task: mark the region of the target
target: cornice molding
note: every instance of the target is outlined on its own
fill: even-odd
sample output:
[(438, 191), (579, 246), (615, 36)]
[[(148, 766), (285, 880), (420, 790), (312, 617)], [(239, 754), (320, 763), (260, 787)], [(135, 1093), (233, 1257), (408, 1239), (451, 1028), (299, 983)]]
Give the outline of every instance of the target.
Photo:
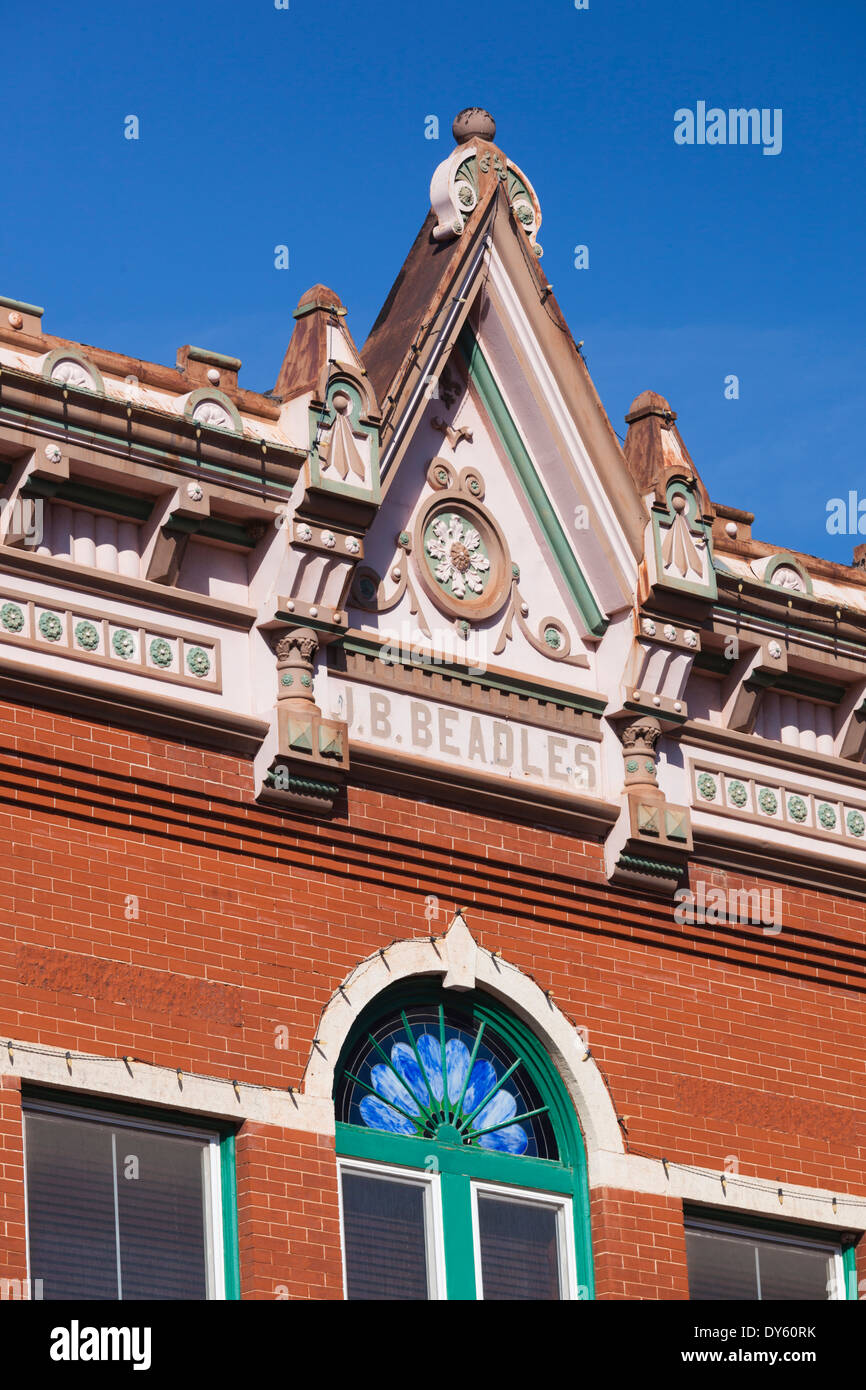
[(117, 574), (37, 554), (31, 550), (0, 544), (0, 573), (32, 578), (55, 585), (58, 595), (66, 590), (94, 595), (100, 594), (163, 612), (170, 612), (240, 631), (248, 631), (255, 625), (257, 614), (255, 609), (168, 586)]
[(806, 771), (829, 782), (843, 783), (866, 791), (866, 764), (856, 764), (840, 758), (763, 739), (756, 735), (717, 727), (696, 719), (690, 719), (676, 732), (680, 743), (710, 751), (734, 755), (742, 759), (744, 767), (753, 762), (772, 767), (780, 776), (796, 777), (797, 773)]
[(0, 697), (30, 706), (59, 710), (76, 717), (135, 730), (195, 746), (203, 746), (252, 758), (258, 750), (270, 727), (268, 722), (232, 711), (203, 705), (199, 702), (174, 700), (159, 692), (142, 691), (94, 680), (72, 671), (59, 672), (40, 670), (29, 664), (4, 659), (0, 668)]

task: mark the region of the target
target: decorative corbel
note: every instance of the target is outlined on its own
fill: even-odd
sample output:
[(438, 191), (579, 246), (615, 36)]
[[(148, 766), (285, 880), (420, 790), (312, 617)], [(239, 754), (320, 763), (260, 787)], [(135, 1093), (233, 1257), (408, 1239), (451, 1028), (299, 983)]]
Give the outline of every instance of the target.
[(643, 891), (672, 894), (682, 879), (693, 844), (689, 808), (668, 803), (657, 781), (656, 747), (662, 732), (659, 720), (652, 716), (644, 716), (624, 726), (620, 734), (624, 764), (624, 778), (621, 814), (605, 845), (605, 859), (608, 878), (613, 882), (640, 887)]
[(835, 714), (834, 756), (856, 762), (862, 762), (866, 751), (866, 682), (859, 681), (848, 689)]
[(765, 691), (776, 683), (788, 670), (787, 654), (783, 645), (775, 639), (770, 639), (749, 650), (736, 661), (722, 688), (721, 705), (723, 725), (732, 730), (748, 733), (753, 731), (758, 710)]
[(320, 644), (319, 635), (310, 628), (295, 628), (281, 633), (275, 643), (278, 688), (277, 701), (278, 752), (267, 775), (262, 798), (321, 813), (331, 813), (338, 793), (345, 782), (349, 763), (347, 723), (324, 717), (315, 700), (313, 685), (315, 663)]
[[(169, 586), (175, 586), (190, 536), (199, 530), (203, 521), (210, 516), (210, 501), (207, 491), (197, 482), (190, 482), (184, 490), (178, 490), (173, 505), (158, 527), (149, 558), (145, 576), (149, 581)], [(155, 513), (164, 506), (164, 502), (158, 501), (153, 509)]]

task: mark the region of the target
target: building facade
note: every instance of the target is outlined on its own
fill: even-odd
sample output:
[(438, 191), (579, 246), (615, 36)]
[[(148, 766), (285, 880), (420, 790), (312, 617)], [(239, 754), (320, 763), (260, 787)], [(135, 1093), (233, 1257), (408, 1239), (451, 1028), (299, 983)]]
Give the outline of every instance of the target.
[(455, 120), (455, 149), (433, 173), (430, 210), (363, 349), (355, 346), (339, 296), (319, 284), (302, 297), (273, 390), (241, 388), (236, 357), (184, 345), (172, 369), (45, 333), (39, 307), (0, 299), (0, 704), (6, 897), (0, 941), (0, 1275), (5, 1296), (104, 1299), (542, 1298), (547, 1299), (856, 1299), (865, 1220), (866, 573), (757, 540), (751, 513), (710, 499), (665, 398), (646, 390), (633, 401), (621, 446), (542, 270), (541, 207), (529, 179), (497, 144), (490, 115), (473, 107)]

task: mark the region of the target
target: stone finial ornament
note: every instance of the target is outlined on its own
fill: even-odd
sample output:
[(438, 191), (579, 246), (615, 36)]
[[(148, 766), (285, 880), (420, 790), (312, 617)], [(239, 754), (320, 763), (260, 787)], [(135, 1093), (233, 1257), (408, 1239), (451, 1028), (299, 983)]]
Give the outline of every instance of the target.
[(496, 132), (496, 124), (492, 115), (484, 109), (479, 107), (472, 107), (461, 110), (455, 117), (452, 126), (452, 131), (455, 141), (459, 145), (476, 138), (488, 141), (494, 141)]
[(498, 186), (502, 186), (513, 214), (526, 236), (533, 254), (540, 257), (543, 251), (536, 238), (541, 222), (541, 210), (536, 194), (523, 173), (492, 141), (497, 128), (491, 114), (481, 108), (468, 108), (457, 114), (452, 127), (457, 146), (434, 172), (430, 189), (431, 206), (438, 220), (432, 234), (435, 241), (448, 241), (462, 234), (468, 219), (480, 204), (488, 204), (495, 195)]

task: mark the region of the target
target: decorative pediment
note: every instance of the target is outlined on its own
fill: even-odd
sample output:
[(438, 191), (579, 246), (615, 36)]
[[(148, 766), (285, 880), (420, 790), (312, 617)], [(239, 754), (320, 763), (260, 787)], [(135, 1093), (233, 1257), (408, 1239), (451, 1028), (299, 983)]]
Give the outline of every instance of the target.
[(378, 503), (380, 496), (379, 467), (379, 420), (371, 411), (369, 394), (361, 379), (354, 378), (347, 369), (332, 371), (320, 399), (313, 399), (310, 406), (310, 450), (308, 464), (308, 487), (318, 492), (327, 492)]
[(754, 573), (765, 583), (784, 590), (808, 595), (813, 592), (812, 580), (806, 568), (798, 558), (785, 552), (781, 552), (765, 560), (753, 562), (751, 567)]
[(700, 502), (700, 490), (694, 477), (684, 471), (672, 469), (660, 480), (651, 512), (651, 544), (646, 548), (651, 587), (684, 592), (700, 598), (713, 600), (718, 596), (711, 541), (711, 519), (702, 514)]

